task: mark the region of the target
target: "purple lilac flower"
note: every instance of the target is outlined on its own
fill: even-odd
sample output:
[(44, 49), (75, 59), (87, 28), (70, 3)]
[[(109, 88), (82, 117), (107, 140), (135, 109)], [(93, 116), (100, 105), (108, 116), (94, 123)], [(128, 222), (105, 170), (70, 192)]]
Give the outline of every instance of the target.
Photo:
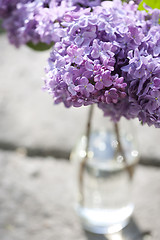
[(9, 16), (12, 12), (12, 11), (16, 9), (16, 6), (19, 2), (24, 4), (30, 1), (28, 0), (20, 0), (22, 1), (16, 0), (0, 0), (0, 18), (5, 18)]
[(90, 96), (90, 92), (91, 94), (94, 90), (94, 86), (90, 83), (89, 84), (89, 80), (84, 76), (80, 79), (79, 78), (78, 84), (79, 85), (75, 86), (75, 91), (82, 94), (83, 96), (87, 98), (88, 97)]
[[(117, 71), (120, 75), (124, 77), (124, 80), (127, 84), (127, 97), (123, 100), (118, 101), (117, 104), (107, 105), (103, 103), (100, 103), (99, 106), (104, 112), (105, 116), (111, 116), (112, 120), (117, 121), (123, 116), (129, 119), (138, 117), (143, 124), (146, 123), (150, 126), (151, 125), (155, 125), (156, 127), (160, 127), (160, 70), (160, 34), (159, 36), (160, 29), (160, 25), (156, 23), (158, 23), (160, 14), (160, 10), (153, 10), (149, 9), (149, 13), (135, 11), (135, 15), (133, 19), (135, 20), (135, 26), (132, 22), (132, 29), (137, 29), (137, 33), (136, 38), (131, 37), (127, 41), (126, 48), (124, 45), (124, 55), (117, 54), (117, 60), (115, 67)], [(123, 36), (127, 39), (128, 30)], [(123, 62), (121, 59), (122, 55), (124, 57)], [(133, 43), (133, 39), (138, 39)], [(122, 69), (119, 72), (119, 66)], [(128, 27), (130, 28), (130, 24)]]
[[(43, 42), (49, 44), (55, 41), (59, 41), (60, 37), (63, 36), (63, 31), (60, 29), (59, 31), (59, 23), (55, 22), (57, 18), (62, 17), (65, 11), (64, 1), (62, 2), (62, 6), (56, 6), (58, 5), (57, 1), (53, 0), (48, 1), (44, 0), (40, 1), (41, 0), (24, 0), (20, 1), (16, 0), (13, 4), (6, 2), (6, 17), (4, 17), (4, 13), (0, 15), (3, 19), (3, 26), (6, 30), (8, 34), (10, 42), (17, 47), (30, 41), (36, 44), (36, 43)], [(61, 7), (64, 9), (60, 11)], [(3, 8), (4, 10), (5, 1)]]
[[(160, 26), (158, 23), (160, 14), (160, 10), (155, 9), (141, 12), (137, 10), (137, 5), (133, 2), (126, 3), (122, 4), (121, 1), (116, 0), (112, 2), (103, 2), (102, 7), (98, 6), (93, 8), (92, 12), (88, 11), (81, 14), (78, 12), (74, 15), (67, 13), (68, 18), (64, 16), (62, 24), (66, 28), (65, 36), (61, 37), (61, 42), (54, 47), (49, 60), (49, 65), (46, 69), (47, 76), (45, 82), (45, 87), (53, 97), (56, 103), (57, 96), (59, 96), (59, 102), (63, 102), (67, 107), (74, 106), (88, 105), (95, 103), (103, 110), (105, 116), (110, 116), (113, 121), (118, 121), (122, 116), (128, 119), (137, 118), (144, 124), (153, 125), (160, 128)], [(66, 73), (70, 73), (70, 85), (66, 84), (64, 77)], [(64, 63), (63, 67), (57, 67), (57, 63), (63, 59)]]
[(31, 41), (31, 42), (36, 44), (42, 42), (48, 44), (59, 41), (62, 36), (64, 36), (64, 29), (60, 27), (60, 23), (63, 16), (66, 12), (73, 10), (77, 11), (81, 7), (85, 8), (86, 7), (98, 5), (100, 4), (100, 0), (93, 1), (91, 0), (46, 0), (15, 0), (11, 1), (7, 0), (0, 0), (0, 16), (3, 20), (3, 26), (6, 30), (8, 34), (11, 43), (18, 47), (21, 45)]
[[(117, 45), (111, 42), (107, 32), (105, 34), (104, 29), (97, 30), (99, 26), (101, 26), (104, 21), (102, 14), (104, 11), (96, 12), (100, 10), (96, 8), (94, 12), (87, 11), (82, 14), (82, 12), (78, 15), (77, 12), (75, 17), (69, 18), (67, 12), (67, 21), (65, 21), (66, 17), (64, 14), (64, 20), (61, 24), (66, 27), (66, 35), (62, 37), (60, 42), (55, 44), (49, 60), (49, 65), (46, 69), (46, 74), (45, 87), (55, 99), (55, 103), (57, 103), (57, 96), (59, 96), (59, 102), (63, 102), (67, 106), (78, 106), (87, 105), (95, 103), (107, 103), (105, 104), (116, 103), (126, 96), (125, 89), (127, 84), (123, 82), (123, 78), (114, 73), (114, 67), (116, 60), (115, 55), (118, 49)], [(70, 78), (66, 82), (66, 75)], [(63, 65), (58, 63), (63, 61)]]

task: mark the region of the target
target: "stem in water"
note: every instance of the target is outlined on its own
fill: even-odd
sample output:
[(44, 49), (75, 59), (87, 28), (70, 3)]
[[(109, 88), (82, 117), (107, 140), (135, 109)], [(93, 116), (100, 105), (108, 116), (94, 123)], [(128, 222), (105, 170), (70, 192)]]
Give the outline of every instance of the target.
[(93, 114), (93, 105), (91, 105), (89, 111), (89, 113), (86, 127), (86, 131), (85, 136), (86, 136), (86, 140), (85, 155), (80, 164), (79, 175), (79, 187), (80, 197), (80, 201), (81, 205), (84, 205), (84, 172), (87, 160), (88, 160), (88, 156), (89, 144), (91, 129), (91, 122)]
[(128, 164), (125, 154), (124, 150), (122, 146), (120, 135), (118, 123), (116, 123), (114, 124), (115, 132), (118, 144), (118, 151), (121, 155), (123, 157), (123, 161), (125, 165), (125, 167), (128, 173), (130, 180), (133, 176), (133, 172), (134, 170), (133, 166), (128, 165)]

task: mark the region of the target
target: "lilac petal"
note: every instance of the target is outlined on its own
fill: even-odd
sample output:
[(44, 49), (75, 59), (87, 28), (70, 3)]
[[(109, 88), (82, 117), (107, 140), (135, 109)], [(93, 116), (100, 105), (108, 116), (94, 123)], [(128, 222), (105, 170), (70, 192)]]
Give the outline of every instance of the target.
[(109, 42), (104, 42), (103, 45), (103, 50), (106, 52), (111, 49), (112, 44)]
[(105, 73), (104, 73), (102, 77), (103, 82), (104, 86), (109, 87), (111, 86), (113, 82), (112, 81), (112, 80), (110, 76), (110, 72), (109, 71)]
[(96, 33), (94, 32), (84, 32), (83, 35), (84, 38), (88, 38), (95, 39), (96, 37)]
[(106, 24), (104, 22), (100, 22), (98, 25), (98, 30), (101, 31), (105, 30), (105, 28)]
[(105, 87), (110, 87), (113, 83), (111, 79), (106, 79), (102, 81), (104, 82), (103, 83)]
[(84, 54), (84, 49), (82, 48), (78, 48), (77, 51), (77, 55), (82, 56), (83, 52)]
[(91, 56), (94, 58), (98, 58), (99, 56), (99, 50), (97, 49), (93, 49), (91, 53)]
[(93, 85), (89, 83), (86, 88), (88, 92), (93, 92), (94, 90), (94, 86)]
[(96, 81), (95, 87), (98, 91), (99, 90), (103, 89), (103, 83), (99, 81), (97, 83)]
[(82, 85), (87, 85), (88, 83), (88, 79), (86, 77), (82, 77), (80, 81)]
[(62, 59), (60, 59), (56, 61), (56, 66), (57, 68), (61, 68), (65, 66), (66, 62), (64, 58)]
[(78, 24), (74, 24), (76, 25), (73, 25), (73, 28), (72, 26), (68, 34), (70, 35), (74, 35), (75, 33), (79, 28)]
[(66, 74), (65, 72), (64, 79), (65, 83), (68, 85), (72, 83), (72, 74), (67, 72)]
[(101, 75), (97, 74), (99, 75), (97, 75), (94, 77), (94, 81), (97, 82), (101, 81), (102, 83), (102, 79)]
[(86, 70), (91, 71), (93, 70), (94, 66), (92, 62), (87, 61), (86, 60), (85, 65)]
[[(97, 18), (93, 16), (93, 17), (89, 19), (89, 23), (94, 25), (94, 27), (97, 23)], [(92, 2), (94, 2), (93, 0)], [(99, 4), (98, 3), (98, 5), (99, 5)]]
[(74, 41), (77, 45), (81, 45), (83, 43), (84, 39), (82, 36), (77, 36)]
[(74, 96), (76, 95), (75, 87), (76, 86), (72, 84), (68, 87), (68, 91)]
[(157, 90), (151, 92), (151, 96), (155, 98), (159, 98), (160, 96), (160, 91), (155, 91)]
[(153, 51), (154, 56), (158, 56), (160, 53), (160, 46), (158, 46), (154, 48)]
[(112, 99), (109, 94), (106, 98), (106, 102), (109, 104), (112, 103)]
[(117, 89), (115, 88), (111, 88), (109, 91), (110, 95), (115, 98), (116, 97), (117, 98), (118, 97), (117, 93)]
[(156, 88), (160, 88), (160, 78), (155, 78), (154, 81), (154, 85)]
[(82, 46), (85, 47), (89, 48), (90, 42), (91, 44), (91, 39), (87, 38), (85, 38), (83, 42)]
[(86, 26), (87, 28), (88, 23), (88, 19), (85, 17), (84, 17), (80, 19), (78, 23), (79, 27), (85, 28)]
[(84, 71), (82, 75), (83, 76), (87, 78), (88, 79), (90, 79), (92, 76), (93, 72), (91, 71)]
[(140, 53), (138, 48), (136, 48), (134, 52), (134, 56), (136, 59), (140, 59)]
[(83, 58), (80, 56), (78, 56), (74, 58), (74, 62), (79, 65), (81, 65), (83, 61)]
[(138, 94), (143, 90), (143, 86), (146, 81), (146, 78), (142, 78), (139, 82), (139, 84), (137, 94)]
[(81, 90), (81, 86), (77, 85), (79, 86), (75, 86), (74, 90), (77, 92), (79, 92)]
[(157, 108), (157, 104), (155, 100), (155, 102), (151, 101), (147, 104), (147, 109), (151, 115), (152, 114), (153, 114), (155, 109)]

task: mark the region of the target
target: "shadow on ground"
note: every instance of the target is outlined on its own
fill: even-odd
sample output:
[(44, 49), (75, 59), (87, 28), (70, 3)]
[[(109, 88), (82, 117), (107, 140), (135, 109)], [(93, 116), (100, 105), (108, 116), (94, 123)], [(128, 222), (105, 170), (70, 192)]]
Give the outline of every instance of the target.
[(86, 238), (89, 240), (142, 240), (146, 239), (149, 240), (151, 236), (151, 232), (149, 231), (144, 231), (142, 232), (139, 228), (134, 218), (132, 218), (128, 226), (126, 227), (121, 231), (114, 234), (107, 235), (95, 234), (85, 231)]

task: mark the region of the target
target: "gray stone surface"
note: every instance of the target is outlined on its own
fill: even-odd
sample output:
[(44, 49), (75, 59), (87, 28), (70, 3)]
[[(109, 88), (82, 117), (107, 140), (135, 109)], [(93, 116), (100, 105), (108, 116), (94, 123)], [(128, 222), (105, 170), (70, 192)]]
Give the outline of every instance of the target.
[(44, 66), (46, 65), (49, 52), (35, 52), (26, 47), (24, 47), (17, 49), (9, 44), (5, 36), (0, 36), (0, 44), (1, 48), (0, 61), (0, 77), (1, 81), (0, 90), (0, 112), (1, 116), (0, 123), (0, 142), (12, 143), (18, 146), (45, 148), (60, 148), (64, 150), (70, 149), (83, 128), (83, 123), (85, 123), (86, 113), (86, 107), (80, 110), (75, 108), (69, 109), (64, 108), (63, 105), (53, 106), (52, 100), (48, 93), (42, 91), (43, 82), (42, 78), (44, 75)]
[[(77, 139), (80, 136), (84, 129), (88, 110), (86, 107), (65, 109), (63, 105), (53, 106), (52, 100), (48, 93), (44, 93), (41, 89), (43, 82), (42, 77), (45, 75), (43, 70), (50, 52), (35, 52), (24, 46), (19, 49), (17, 49), (9, 44), (5, 35), (0, 36), (0, 47), (1, 51), (0, 58), (0, 82), (1, 80), (0, 90), (0, 147), (26, 147), (32, 149), (36, 149), (39, 151), (51, 151), (56, 152), (63, 156), (71, 150)], [(143, 158), (160, 159), (160, 149), (159, 145), (160, 129), (150, 128), (146, 126), (142, 127), (139, 123), (136, 122), (137, 125), (136, 130), (140, 154), (142, 154)], [(103, 125), (100, 120), (96, 121), (99, 125)], [(103, 115), (99, 111), (95, 116)]]
[(84, 240), (144, 240), (159, 240), (160, 230), (159, 211), (160, 213), (160, 169), (138, 166), (136, 173), (133, 186), (134, 192), (133, 196), (136, 208), (135, 209), (134, 216), (130, 224), (122, 232), (108, 236), (91, 234), (86, 232), (82, 229), (79, 221), (73, 209), (73, 170), (72, 166), (68, 161), (62, 160), (57, 160), (50, 157), (45, 158), (29, 158), (21, 153), (0, 151), (0, 240), (26, 240), (30, 239), (35, 240)]

